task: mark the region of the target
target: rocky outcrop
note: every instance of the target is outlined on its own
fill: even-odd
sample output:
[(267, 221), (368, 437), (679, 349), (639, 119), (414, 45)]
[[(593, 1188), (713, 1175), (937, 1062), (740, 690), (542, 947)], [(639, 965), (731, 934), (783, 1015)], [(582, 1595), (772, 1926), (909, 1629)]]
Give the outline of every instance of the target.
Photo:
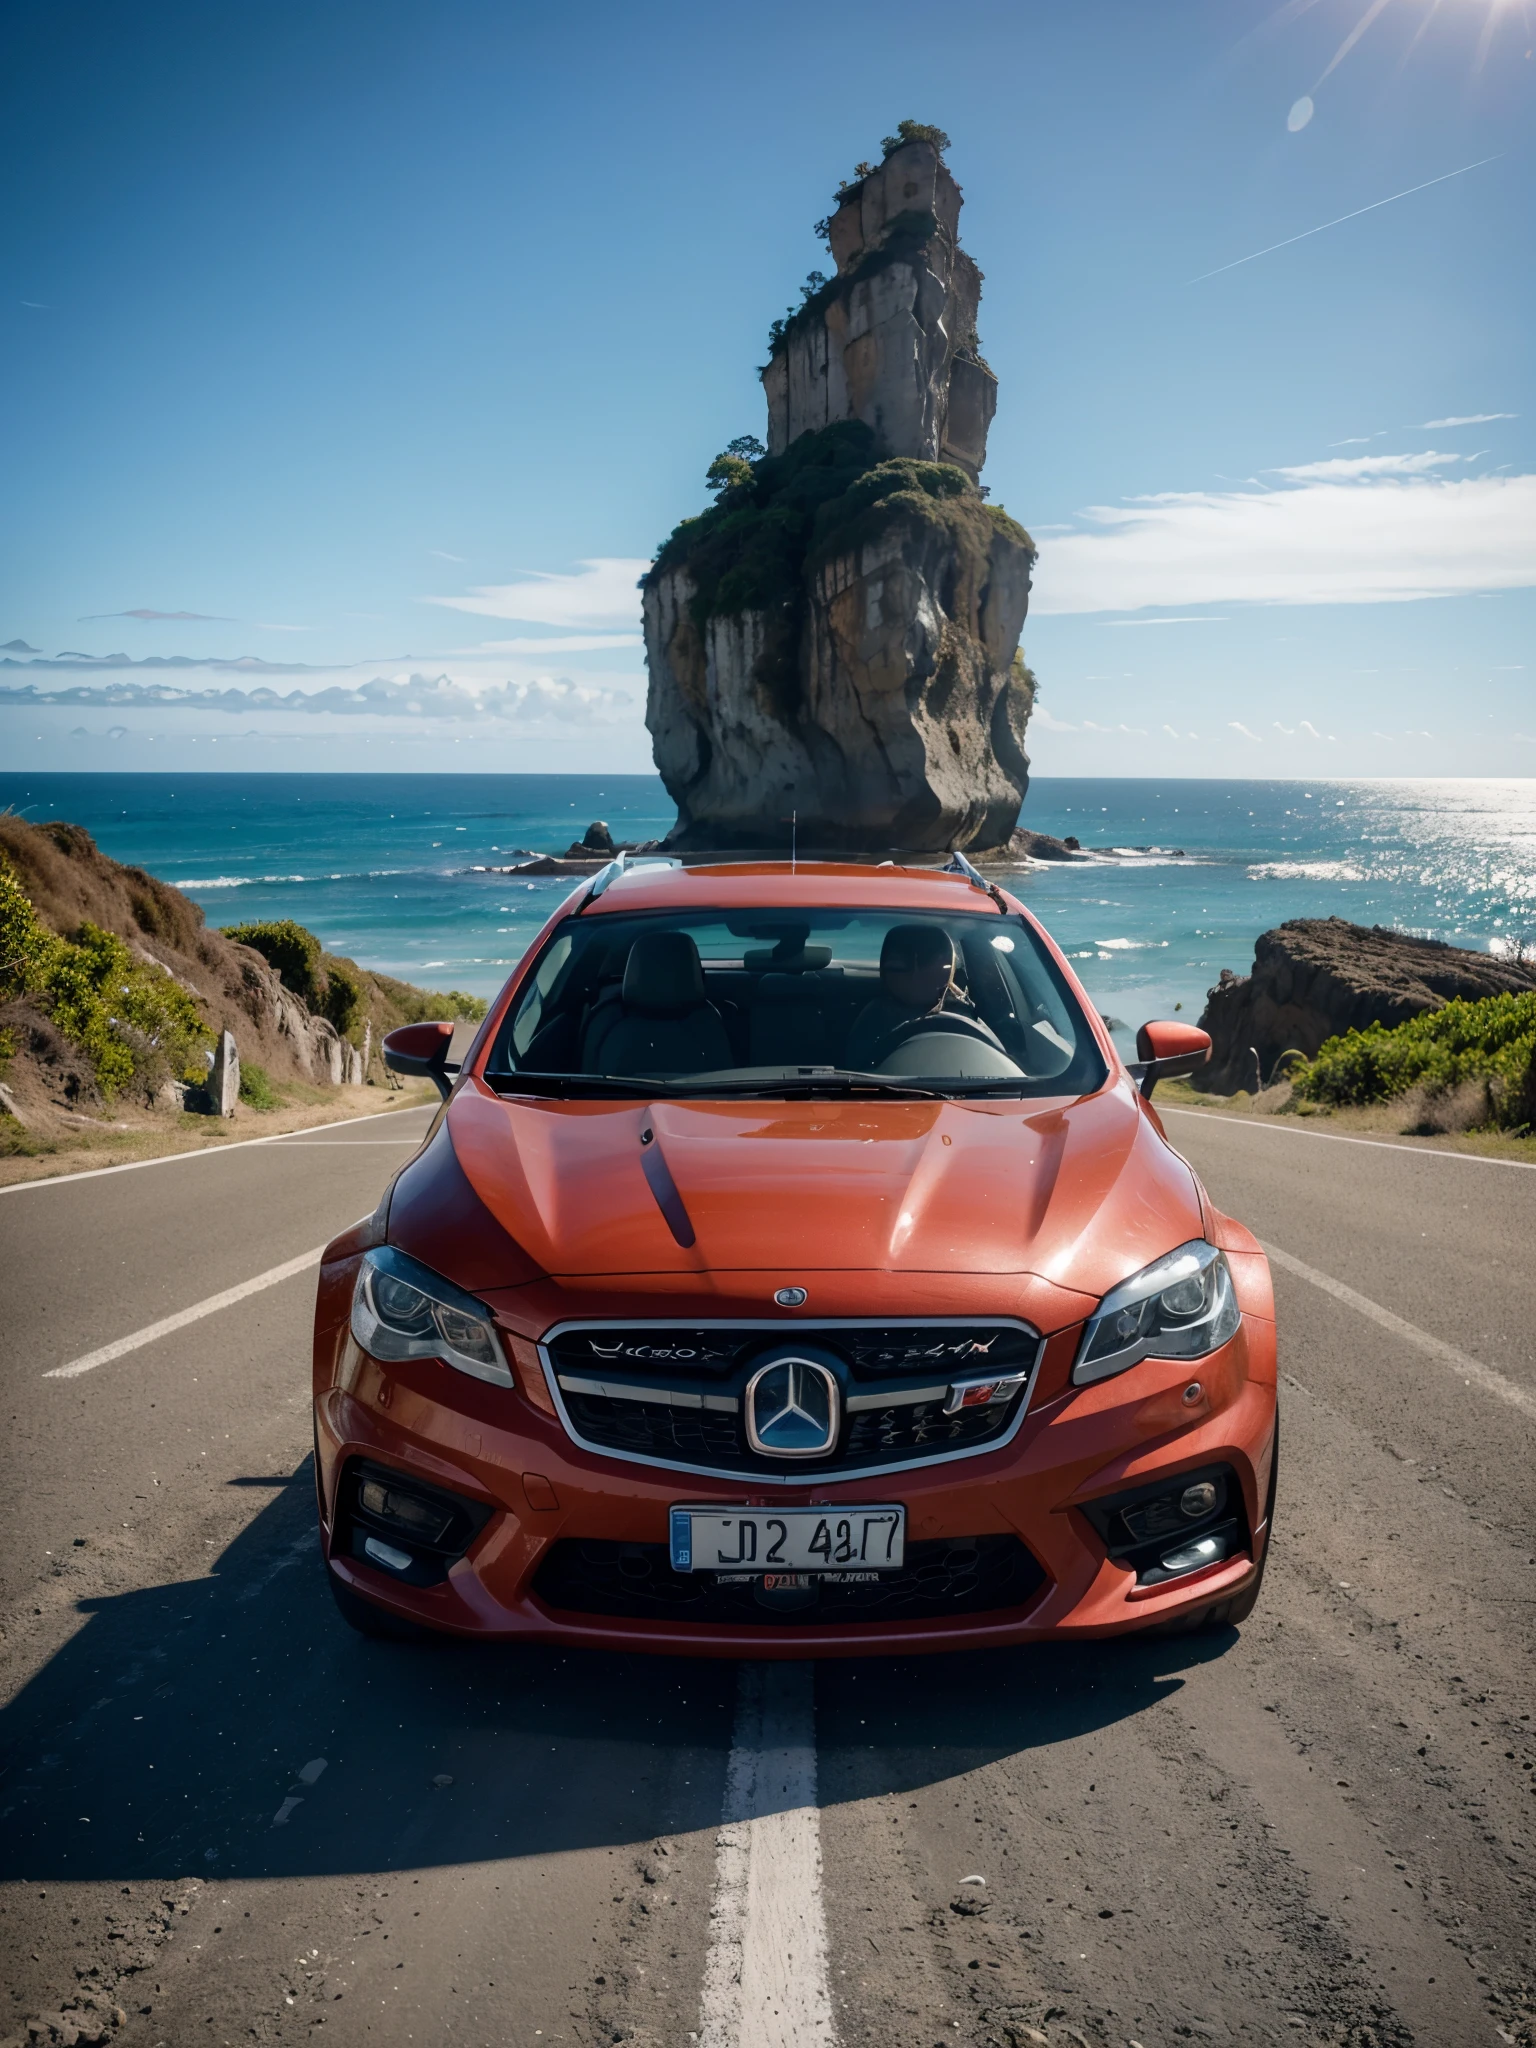
[(1199, 1022), (1214, 1041), (1210, 1065), (1199, 1075), (1200, 1086), (1218, 1094), (1267, 1085), (1284, 1053), (1293, 1049), (1311, 1058), (1327, 1039), (1375, 1024), (1394, 1026), (1454, 999), (1470, 1000), (1536, 990), (1536, 965), (1475, 953), (1377, 926), (1365, 928), (1337, 918), (1291, 921), (1257, 938), (1252, 973), (1242, 978), (1224, 969)]
[(980, 274), (957, 244), (960, 191), (941, 159), (942, 139), (895, 139), (883, 163), (846, 189), (827, 229), (839, 272), (809, 289), (803, 307), (776, 328), (765, 377), (770, 445), (754, 462), (730, 452), (710, 472), (721, 490), (716, 506), (677, 527), (642, 586), (654, 760), (680, 815), (667, 844), (682, 847), (806, 847), (927, 850), (1005, 846), (1028, 782), (1025, 736), (1035, 687), (1018, 651), (1035, 553), (1028, 535), (977, 487), (996, 388), (974, 344)]
[(932, 140), (901, 142), (865, 177), (845, 188), (825, 228), (837, 273), (814, 291), (774, 337), (769, 363), (761, 373), (768, 405), (768, 452), (779, 454), (801, 435), (845, 419), (863, 420), (890, 452), (957, 465), (975, 482), (985, 461), (987, 435), (996, 406), (997, 380), (980, 356), (976, 332), (982, 274), (957, 241), (962, 193)]

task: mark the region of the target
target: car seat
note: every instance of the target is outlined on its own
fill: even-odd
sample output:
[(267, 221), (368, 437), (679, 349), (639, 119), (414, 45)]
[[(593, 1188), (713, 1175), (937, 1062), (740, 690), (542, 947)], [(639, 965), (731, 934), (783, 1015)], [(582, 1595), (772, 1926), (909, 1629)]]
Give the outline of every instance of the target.
[(660, 931), (639, 936), (630, 947), (619, 996), (599, 1004), (589, 1021), (583, 1039), (582, 1069), (586, 1072), (653, 1076), (693, 1074), (729, 1068), (735, 1064), (723, 1022), (705, 995), (702, 967), (695, 940), (687, 933)]

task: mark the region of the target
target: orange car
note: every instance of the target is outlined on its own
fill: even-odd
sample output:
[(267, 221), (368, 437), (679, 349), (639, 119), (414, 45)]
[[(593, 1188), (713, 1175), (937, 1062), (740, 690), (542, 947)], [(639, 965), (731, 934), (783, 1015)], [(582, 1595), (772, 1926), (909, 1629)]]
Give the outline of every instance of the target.
[(393, 1067), (436, 1077), (445, 1099), (426, 1140), (370, 1217), (326, 1249), (313, 1346), (316, 1471), (324, 1549), (341, 1613), (367, 1633), (420, 1630), (689, 1654), (796, 1657), (933, 1650), (1233, 1623), (1250, 1613), (1262, 1578), (1276, 1484), (1276, 1350), (1269, 1268), (1251, 1233), (1218, 1211), (1164, 1133), (1150, 1098), (1157, 1077), (1199, 1065), (1210, 1041), (1186, 1024), (1148, 1024), (1128, 1069), (1063, 957), (1024, 907), (956, 858), (947, 871), (834, 864), (616, 862), (564, 903), (506, 986), (450, 1084), (447, 1024), (407, 1026), (386, 1041)]

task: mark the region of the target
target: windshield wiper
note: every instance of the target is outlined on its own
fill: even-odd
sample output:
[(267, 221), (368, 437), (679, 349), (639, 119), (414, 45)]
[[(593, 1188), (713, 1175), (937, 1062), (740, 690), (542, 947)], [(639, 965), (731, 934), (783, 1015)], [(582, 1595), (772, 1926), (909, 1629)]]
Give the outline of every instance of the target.
[(572, 1093), (611, 1095), (625, 1098), (696, 1097), (707, 1099), (832, 1095), (846, 1097), (864, 1093), (911, 1099), (946, 1100), (978, 1094), (1016, 1091), (1028, 1085), (1026, 1076), (959, 1082), (952, 1088), (939, 1088), (899, 1078), (828, 1067), (792, 1070), (768, 1077), (676, 1076), (672, 1077), (538, 1072), (487, 1072), (484, 1079), (500, 1092), (561, 1095)]

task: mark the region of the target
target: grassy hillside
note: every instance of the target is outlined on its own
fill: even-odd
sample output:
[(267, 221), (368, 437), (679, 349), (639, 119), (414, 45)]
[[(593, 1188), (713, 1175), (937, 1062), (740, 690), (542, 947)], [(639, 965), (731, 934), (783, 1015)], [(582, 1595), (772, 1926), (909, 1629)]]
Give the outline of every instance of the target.
[(0, 815), (0, 1087), (0, 1149), (35, 1149), (62, 1125), (105, 1113), (181, 1115), (185, 1088), (205, 1078), (209, 1052), (227, 1029), (241, 1052), (243, 1100), (258, 1111), (342, 1081), (386, 1084), (378, 1047), (388, 1029), (424, 1018), (478, 1018), (485, 1003), (461, 993), (421, 990), (325, 952), (317, 938), (290, 920), (221, 931), (208, 926), (199, 905), (146, 872), (108, 859), (81, 828), (62, 822), (37, 825)]

